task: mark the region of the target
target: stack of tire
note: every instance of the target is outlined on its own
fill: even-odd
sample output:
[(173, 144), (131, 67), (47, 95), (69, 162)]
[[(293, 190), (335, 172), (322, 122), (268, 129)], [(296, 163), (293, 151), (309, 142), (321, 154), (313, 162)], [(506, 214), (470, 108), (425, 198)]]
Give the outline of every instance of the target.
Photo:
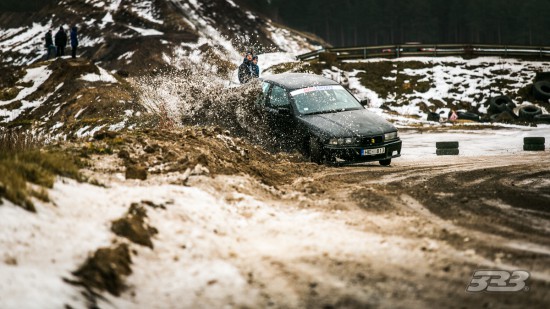
[(543, 137), (524, 137), (524, 141), (523, 150), (526, 151), (544, 151), (545, 149), (545, 138)]
[[(533, 96), (537, 100), (545, 102), (550, 102), (550, 79), (549, 81), (550, 73), (548, 72), (537, 73), (536, 80), (532, 87)], [(523, 113), (526, 120), (533, 121), (539, 123), (550, 123), (550, 114), (543, 114), (539, 107), (534, 106), (532, 107), (526, 107), (526, 111)], [(522, 116), (522, 112), (520, 109), (520, 117)]]
[(514, 113), (514, 109), (516, 105), (509, 96), (504, 96), (500, 96), (494, 97), (489, 99), (489, 106), (488, 111), (491, 115), (490, 117), (491, 121), (496, 122), (511, 122), (519, 117)]
[(548, 102), (549, 99), (550, 101), (550, 81), (543, 80), (534, 83), (532, 89), (534, 98), (541, 101)]
[(457, 141), (448, 141), (446, 142), (436, 142), (436, 153), (438, 156), (445, 155), (458, 155), (459, 153), (459, 142)]

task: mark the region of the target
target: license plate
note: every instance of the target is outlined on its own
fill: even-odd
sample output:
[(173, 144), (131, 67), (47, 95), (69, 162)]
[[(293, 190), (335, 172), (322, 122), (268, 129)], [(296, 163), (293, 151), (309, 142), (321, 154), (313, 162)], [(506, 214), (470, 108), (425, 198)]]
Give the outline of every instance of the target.
[(383, 154), (385, 153), (385, 148), (378, 148), (374, 149), (362, 149), (361, 151), (361, 155), (364, 156), (370, 156), (374, 155)]

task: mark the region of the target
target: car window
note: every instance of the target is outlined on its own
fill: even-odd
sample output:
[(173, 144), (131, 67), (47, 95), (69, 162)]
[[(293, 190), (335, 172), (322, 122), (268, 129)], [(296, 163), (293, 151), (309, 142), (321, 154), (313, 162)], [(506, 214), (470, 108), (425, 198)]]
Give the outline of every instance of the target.
[(332, 85), (330, 86), (320, 86), (307, 88), (296, 90), (291, 92), (291, 96), (293, 96), (296, 107), (301, 114), (311, 114), (333, 112), (349, 110), (361, 109), (363, 108), (357, 100), (347, 91), (342, 86), (336, 85)]
[(256, 103), (259, 105), (265, 105), (265, 100), (268, 94), (271, 84), (267, 83), (268, 82), (263, 82), (262, 85), (262, 91), (260, 95), (258, 97)]
[(269, 105), (273, 107), (280, 107), (289, 106), (289, 101), (288, 96), (286, 90), (278, 86), (273, 86), (273, 87), (269, 96)]

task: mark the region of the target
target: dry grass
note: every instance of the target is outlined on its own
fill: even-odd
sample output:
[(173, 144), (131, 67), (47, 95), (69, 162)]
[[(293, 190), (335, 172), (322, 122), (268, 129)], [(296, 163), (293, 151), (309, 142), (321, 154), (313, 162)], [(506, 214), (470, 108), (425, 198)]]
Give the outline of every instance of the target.
[[(48, 201), (49, 199), (47, 192), (44, 188), (52, 188), (57, 175), (76, 179), (80, 179), (79, 169), (75, 161), (66, 154), (61, 152), (45, 150), (43, 142), (30, 134), (22, 132), (6, 130), (0, 130), (0, 200), (5, 199), (29, 211), (35, 212), (34, 204), (31, 198), (36, 198), (43, 201)], [(27, 185), (28, 182), (37, 185), (32, 187)]]

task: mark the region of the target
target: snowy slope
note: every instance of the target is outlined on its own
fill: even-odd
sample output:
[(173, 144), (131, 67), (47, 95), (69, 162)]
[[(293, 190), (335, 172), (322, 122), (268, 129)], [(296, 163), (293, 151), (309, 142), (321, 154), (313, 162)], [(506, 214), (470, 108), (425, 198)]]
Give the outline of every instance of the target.
[(295, 31), (277, 26), (269, 20), (242, 8), (232, 1), (220, 0), (197, 1), (193, 0), (77, 0), (59, 0), (56, 4), (48, 6), (30, 17), (19, 13), (0, 13), (0, 65), (23, 65), (39, 60), (44, 54), (44, 37), (46, 30), (52, 29), (54, 36), (60, 26), (64, 26), (66, 31), (75, 24), (80, 30), (80, 54), (85, 57), (102, 62), (104, 67), (129, 70), (147, 68), (152, 64), (174, 64), (174, 59), (198, 54), (200, 60), (207, 51), (212, 51), (224, 59), (238, 63), (243, 52), (251, 49), (257, 52), (282, 51), (298, 54), (318, 47)]
[(451, 109), (471, 111), (483, 115), (487, 115), (488, 99), (501, 95), (507, 95), (518, 105), (515, 112), (523, 105), (538, 105), (544, 113), (550, 112), (549, 105), (544, 102), (536, 102), (530, 95), (528, 86), (532, 85), (537, 72), (550, 71), (550, 63), (546, 62), (492, 57), (482, 57), (469, 60), (455, 57), (443, 57), (439, 58), (427, 57), (407, 58), (394, 59), (374, 59), (358, 61), (346, 61), (341, 67), (323, 70), (323, 76), (340, 81), (347, 80), (351, 91), (360, 99), (369, 99), (371, 108), (383, 107), (400, 115), (424, 118), (429, 110), (446, 116)]

